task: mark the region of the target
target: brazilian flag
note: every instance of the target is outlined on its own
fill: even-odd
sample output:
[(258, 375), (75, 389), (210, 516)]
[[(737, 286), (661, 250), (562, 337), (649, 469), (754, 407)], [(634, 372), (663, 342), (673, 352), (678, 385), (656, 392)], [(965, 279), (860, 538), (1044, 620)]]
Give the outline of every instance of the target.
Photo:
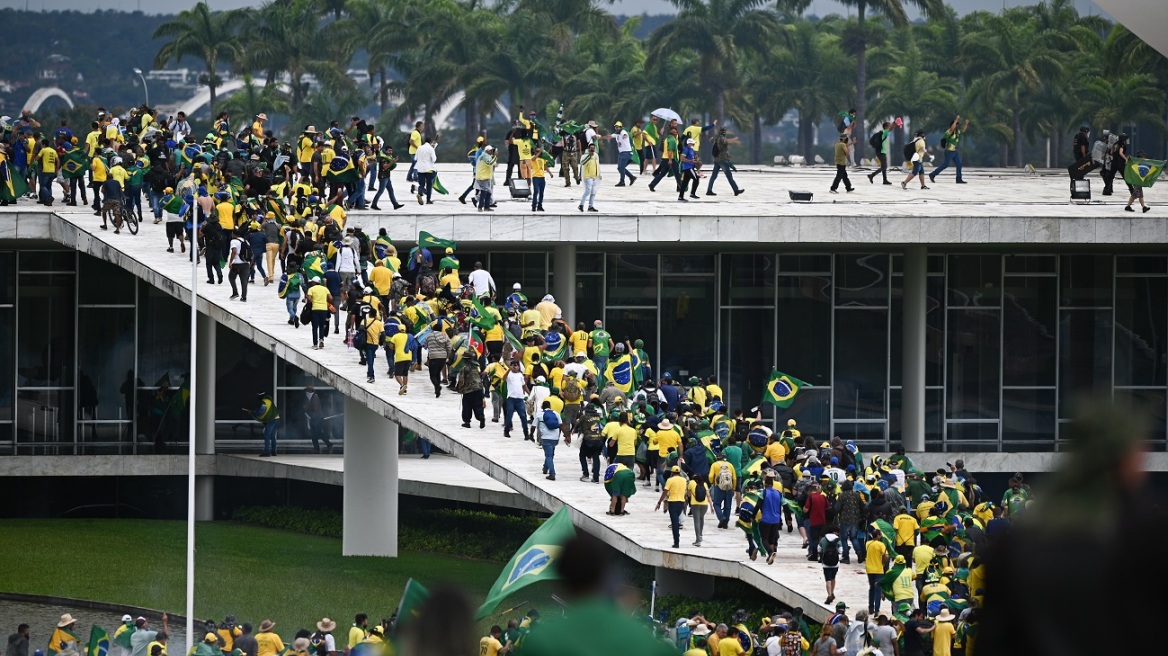
[(632, 361), (628, 354), (625, 354), (620, 357), (609, 361), (606, 368), (605, 375), (606, 380), (627, 395), (632, 392), (634, 385), (634, 381)]
[(111, 639), (108, 633), (104, 628), (95, 625), (91, 628), (91, 632), (87, 652), (87, 656), (108, 656), (111, 643)]
[(0, 200), (5, 200), (9, 202), (14, 202), (25, 195), (28, 191), (27, 183), (24, 178), (15, 171), (4, 157), (0, 154)]
[(1168, 161), (1134, 157), (1129, 159), (1124, 171), (1124, 181), (1128, 184), (1138, 187), (1151, 187), (1162, 172)]
[(322, 259), (319, 252), (312, 252), (305, 256), (302, 267), (309, 279), (315, 276), (323, 276), (324, 272), (322, 263)]
[(63, 178), (71, 179), (75, 179), (83, 177), (84, 173), (89, 169), (89, 160), (81, 148), (70, 148), (64, 155), (61, 162)]
[(877, 519), (869, 524), (869, 529), (876, 528), (880, 535), (880, 539), (886, 546), (889, 554), (895, 554), (894, 540), (896, 532), (892, 525), (888, 522), (882, 519)]
[(124, 623), (117, 628), (113, 637), (112, 641), (129, 651), (132, 647), (131, 637), (136, 629), (133, 621)]
[(791, 406), (797, 394), (802, 387), (810, 385), (806, 382), (777, 370), (773, 370), (765, 389), (762, 401), (782, 408), (787, 408)]
[(349, 158), (343, 155), (338, 154), (332, 158), (329, 164), (325, 175), (335, 181), (342, 183), (351, 183), (359, 181), (359, 173)]
[(563, 335), (557, 331), (549, 331), (545, 338), (545, 345), (542, 360), (545, 364), (551, 364), (558, 360), (564, 359), (568, 352), (568, 341)]
[(373, 247), (376, 258), (381, 259), (386, 258), (393, 248), (392, 242), (388, 236), (379, 235), (373, 242)]
[(189, 144), (179, 152), (180, 158), (180, 165), (184, 168), (191, 168), (196, 160), (200, 158), (203, 152), (203, 148), (197, 144)]
[(467, 316), (468, 320), (475, 326), (484, 330), (490, 330), (496, 325), (497, 321), (494, 315), (489, 312), (481, 303), (477, 297), (470, 298), (471, 311)]
[(405, 586), (396, 614), (397, 619), (394, 628), (395, 635), (405, 626), (417, 618), (422, 605), (430, 596), (429, 590), (412, 578), (409, 578)]
[(180, 216), (183, 216), (187, 207), (182, 198), (173, 194), (170, 194), (163, 197), (161, 201), (162, 205), (162, 209), (166, 212)]
[(510, 559), (489, 592), (486, 600), (476, 613), (476, 619), (480, 620), (495, 610), (503, 599), (533, 583), (557, 578), (553, 566), (562, 549), (562, 545), (576, 534), (566, 506), (561, 506), (540, 528), (535, 531)]
[(425, 231), (420, 231), (418, 238), (418, 247), (427, 248), (432, 247), (445, 249), (446, 248), (456, 249), (457, 245), (456, 241), (439, 238)]

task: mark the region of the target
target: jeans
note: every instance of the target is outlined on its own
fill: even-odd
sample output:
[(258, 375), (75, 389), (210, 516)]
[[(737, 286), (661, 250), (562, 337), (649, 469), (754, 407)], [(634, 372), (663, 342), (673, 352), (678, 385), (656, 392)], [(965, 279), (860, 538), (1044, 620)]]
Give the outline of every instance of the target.
[(670, 501), (667, 502), (673, 540), (673, 547), (679, 547), (681, 519), (685, 508), (685, 502), (681, 501)]
[[(232, 289), (232, 296), (239, 295), (241, 299), (246, 300), (250, 269), (248, 264), (244, 263), (242, 264), (231, 264), (228, 276), (229, 282)], [(237, 292), (236, 279), (239, 279), (242, 290)]]
[(314, 451), (319, 452), (319, 443), (322, 439), (326, 447), (331, 449), (332, 445), (328, 439), (325, 430), (323, 413), (318, 415), (313, 415), (308, 418), (310, 437)]
[(128, 201), (128, 205), (135, 209), (140, 220), (143, 215), (141, 199), (142, 197), (142, 190), (141, 186), (133, 186), (127, 185), (126, 190)]
[(608, 356), (595, 355), (593, 358), (593, 361), (596, 366), (600, 376), (602, 376), (606, 370), (608, 360)]
[(368, 172), (367, 178), (368, 186), (368, 191), (374, 191), (377, 187), (377, 179), (378, 171), (376, 166), (371, 166)]
[(579, 456), (579, 460), (582, 470), (582, 476), (586, 478), (589, 477), (589, 461), (591, 461), (592, 471), (591, 477), (593, 481), (598, 481), (600, 474), (600, 468), (599, 451), (593, 451), (589, 453), (581, 446)]
[(882, 593), (879, 584), (884, 575), (882, 574), (872, 574), (867, 574), (869, 586), (868, 603), (870, 612), (875, 613), (879, 611), (882, 597)]
[(40, 173), (38, 176), (38, 197), (40, 202), (51, 203), (53, 199), (52, 192), (52, 184), (55, 178), (55, 173)]
[(695, 531), (696, 543), (700, 544), (704, 528), (704, 519), (708, 509), (708, 505), (691, 505), (691, 512)]
[(535, 209), (541, 206), (544, 199), (544, 195), (546, 186), (546, 177), (532, 177), (532, 208)]
[(594, 178), (583, 178), (584, 191), (579, 204), (582, 207), (586, 205), (589, 209), (594, 207), (594, 201), (596, 193), (596, 187), (598, 179)]
[(354, 184), (349, 199), (351, 207), (356, 208), (363, 208), (365, 205), (365, 201), (366, 189), (363, 181), (360, 181)]
[(819, 555), (818, 548), (819, 540), (823, 537), (824, 533), (825, 525), (808, 525), (808, 556), (818, 560)]
[(653, 177), (649, 186), (651, 189), (655, 189), (656, 185), (670, 173), (672, 169), (672, 164), (670, 160), (661, 160), (653, 173)]
[(503, 406), (503, 398), (500, 396), (498, 391), (492, 389), (491, 393), (492, 411), (492, 421), (497, 422), (501, 415)]
[(383, 192), (388, 191), (388, 195), (391, 202), (394, 206), (398, 205), (394, 192), (391, 180), (388, 176), (380, 179), (378, 183), (377, 192), (373, 198), (372, 205), (376, 205)]
[(69, 204), (76, 204), (78, 190), (80, 190), (82, 202), (87, 204), (87, 201), (86, 187), (83, 178), (69, 178)]
[(323, 344), (323, 340), (328, 334), (330, 313), (326, 310), (312, 310), (312, 337), (314, 346), (318, 344)]
[(436, 172), (417, 172), (418, 183), (417, 194), (426, 198), (426, 201), (430, 201), (432, 194), (434, 180), (436, 176)]
[(865, 553), (864, 540), (864, 536), (858, 524), (840, 523), (840, 536), (843, 548), (843, 558), (845, 561), (850, 559), (849, 553), (849, 547), (855, 550), (857, 559), (862, 559)]
[(276, 419), (264, 424), (263, 443), (263, 454), (272, 456), (276, 455), (276, 449), (277, 433), (280, 423), (280, 419)]
[(406, 175), (406, 180), (412, 182), (417, 181), (418, 178), (416, 168), (416, 155), (410, 155), (411, 165)]
[(255, 283), (255, 275), (258, 271), (261, 280), (267, 280), (271, 275), (265, 270), (263, 254), (257, 253), (254, 262), (254, 264), (249, 267), (249, 274), (248, 278), (250, 283)]
[(732, 190), (737, 194), (738, 188), (732, 174), (731, 164), (728, 160), (724, 162), (715, 162), (714, 167), (708, 182), (707, 192), (712, 192), (714, 182), (718, 176), (720, 170), (724, 172)]
[(294, 319), (298, 317), (298, 308), (300, 297), (299, 293), (292, 295), (290, 292), (285, 298), (287, 311), (289, 315), (289, 319)]
[(555, 448), (558, 443), (558, 440), (552, 440), (542, 439), (541, 443), (545, 457), (544, 466), (549, 476), (555, 477), (554, 458)]
[(430, 440), (423, 438), (419, 438), (419, 444), (422, 454), (424, 458), (428, 458), (431, 454), (432, 449), (432, 445)]
[(365, 349), (367, 368), (367, 378), (372, 381), (375, 377), (374, 361), (378, 346), (375, 344), (370, 344), (366, 343)]
[(148, 197), (155, 219), (162, 218), (163, 215), (161, 198), (163, 198), (163, 193), (150, 188), (148, 191)]
[(635, 177), (626, 169), (631, 161), (631, 152), (619, 152), (617, 159), (617, 168), (620, 175), (619, 184), (624, 184), (626, 175), (629, 179), (631, 184), (635, 179)]
[(732, 507), (732, 503), (735, 495), (734, 491), (725, 491), (715, 486), (711, 486), (709, 489), (712, 498), (714, 511), (715, 515), (719, 521), (727, 521), (730, 517)]
[(956, 171), (956, 181), (962, 181), (962, 164), (959, 151), (955, 151), (946, 150), (943, 163), (930, 173), (930, 178), (934, 178), (948, 167), (951, 163), (955, 165)]
[(528, 426), (527, 416), (524, 399), (508, 397), (505, 401), (504, 406), (504, 432), (511, 432), (513, 425), (512, 417), (513, 413), (518, 413), (524, 436), (527, 436)]

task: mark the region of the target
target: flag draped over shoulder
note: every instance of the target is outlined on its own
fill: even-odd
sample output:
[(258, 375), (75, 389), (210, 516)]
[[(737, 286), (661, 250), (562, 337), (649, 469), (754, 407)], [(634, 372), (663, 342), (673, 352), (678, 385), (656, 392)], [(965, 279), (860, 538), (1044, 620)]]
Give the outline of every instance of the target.
[(476, 613), (476, 619), (482, 619), (495, 610), (501, 601), (511, 594), (533, 583), (556, 578), (553, 565), (560, 554), (563, 544), (576, 534), (566, 507), (562, 506), (538, 529), (524, 543), (509, 561), (487, 595), (486, 600)]
[(89, 167), (89, 159), (81, 148), (74, 148), (62, 157), (61, 164), (62, 176), (68, 179), (76, 179), (82, 177)]
[(906, 565), (900, 564), (894, 564), (882, 577), (878, 585), (884, 596), (891, 601), (894, 600), (892, 586), (895, 581), (905, 569)]
[(542, 356), (542, 361), (546, 364), (551, 364), (555, 362), (566, 358), (568, 351), (568, 340), (560, 333), (556, 331), (549, 331), (545, 339), (545, 347)]
[(110, 636), (104, 628), (96, 625), (92, 627), (87, 652), (87, 656), (108, 656), (110, 648), (111, 642)]
[(63, 651), (75, 648), (80, 649), (81, 647), (80, 642), (77, 637), (67, 629), (63, 628), (56, 628), (51, 636), (46, 653), (49, 656), (53, 656)]
[(340, 183), (347, 183), (359, 181), (359, 174), (357, 170), (354, 166), (351, 159), (343, 155), (338, 154), (330, 160), (326, 176)]
[(806, 382), (777, 370), (773, 370), (764, 390), (762, 401), (785, 409), (791, 405), (800, 389), (805, 386), (810, 386)]
[(28, 191), (27, 183), (22, 176), (18, 174), (8, 161), (0, 157), (0, 199), (10, 202), (14, 202), (25, 195)]
[(878, 519), (869, 524), (869, 528), (876, 528), (880, 534), (880, 540), (886, 545), (889, 555), (895, 555), (894, 538), (896, 532), (892, 525), (888, 522), (882, 519)]
[(470, 322), (475, 326), (483, 330), (490, 330), (496, 325), (497, 321), (494, 315), (489, 312), (482, 304), (476, 296), (470, 299), (472, 310), (467, 317)]
[(1134, 157), (1129, 159), (1123, 173), (1124, 181), (1128, 184), (1138, 187), (1151, 187), (1162, 172), (1167, 162), (1163, 160), (1156, 160)]
[(632, 361), (628, 354), (624, 354), (618, 358), (612, 359), (608, 362), (604, 375), (609, 384), (613, 385), (627, 395), (630, 394), (634, 386), (634, 379)]
[(405, 585), (396, 615), (397, 619), (394, 628), (395, 634), (400, 633), (403, 627), (413, 621), (418, 615), (422, 605), (430, 595), (428, 589), (411, 577)]
[(131, 622), (125, 622), (117, 628), (113, 637), (113, 643), (117, 644), (128, 650), (132, 647), (131, 637), (135, 630), (135, 625)]
[(418, 238), (418, 247), (428, 248), (432, 247), (444, 249), (446, 248), (457, 249), (457, 242), (437, 237), (426, 231), (420, 231)]

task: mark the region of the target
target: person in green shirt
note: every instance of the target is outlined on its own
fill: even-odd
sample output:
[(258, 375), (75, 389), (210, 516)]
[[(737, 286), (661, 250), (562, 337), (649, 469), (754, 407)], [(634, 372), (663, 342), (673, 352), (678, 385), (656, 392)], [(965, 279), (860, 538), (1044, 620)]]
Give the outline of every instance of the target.
[(601, 375), (605, 371), (610, 354), (613, 347), (613, 341), (610, 334), (603, 327), (603, 322), (597, 319), (594, 323), (594, 328), (589, 335), (589, 341), (592, 352), (593, 361), (597, 368)]
[(930, 182), (935, 182), (936, 176), (947, 168), (952, 163), (956, 168), (956, 184), (965, 184), (962, 175), (962, 164), (958, 148), (961, 139), (968, 128), (970, 120), (966, 119), (960, 128), (961, 116), (957, 115), (943, 136), (942, 144), (944, 152), (944, 159), (942, 164), (936, 168), (929, 174)]
[(879, 146), (877, 149), (877, 156), (880, 163), (880, 167), (867, 176), (870, 183), (874, 183), (874, 178), (878, 173), (882, 178), (883, 184), (888, 185), (892, 184), (887, 178), (889, 137), (892, 125), (889, 121), (882, 122), (882, 129), (872, 135), (872, 141), (879, 137)]

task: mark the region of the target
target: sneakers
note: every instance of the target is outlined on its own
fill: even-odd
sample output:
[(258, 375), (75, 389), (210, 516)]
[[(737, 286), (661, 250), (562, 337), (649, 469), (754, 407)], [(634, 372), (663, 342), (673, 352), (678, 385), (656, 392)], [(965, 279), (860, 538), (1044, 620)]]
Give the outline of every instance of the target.
[(418, 193), (416, 194), (415, 194), (417, 201), (419, 205), (423, 205), (424, 203), (424, 199), (422, 195), (423, 194)]
[(711, 191), (704, 192), (706, 196), (714, 196), (718, 195), (716, 193)]
[(766, 561), (768, 565), (772, 565), (775, 559), (776, 554), (772, 551), (768, 556)]
[(584, 210), (584, 208), (582, 204), (578, 205), (578, 210), (581, 212), (585, 211)]
[(742, 188), (735, 191), (734, 192), (734, 196), (738, 196), (745, 192), (744, 191), (746, 189)]
[(598, 212), (598, 210), (594, 207), (589, 207), (588, 210), (590, 212)]
[(1128, 205), (1130, 206), (1125, 206), (1124, 210), (1129, 212), (1133, 212), (1135, 211), (1132, 206)]
[(902, 187), (902, 190), (907, 190), (907, 184), (906, 182), (902, 182), (900, 186)]
[(829, 193), (834, 194), (838, 194), (838, 191), (835, 189), (829, 189)]

